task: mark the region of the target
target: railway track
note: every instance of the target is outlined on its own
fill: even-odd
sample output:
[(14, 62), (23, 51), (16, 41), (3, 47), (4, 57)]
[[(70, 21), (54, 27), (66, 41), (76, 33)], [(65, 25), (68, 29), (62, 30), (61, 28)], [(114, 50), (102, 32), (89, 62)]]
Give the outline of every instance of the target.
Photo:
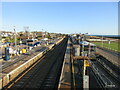
[(96, 47), (103, 50), (114, 55), (118, 57), (119, 55), (120, 57), (120, 52), (115, 51), (107, 49), (108, 48), (100, 47)]
[[(81, 60), (77, 60), (74, 62), (75, 66), (74, 70), (76, 74), (75, 75), (75, 82), (76, 80), (75, 84), (76, 83), (75, 87), (76, 85), (76, 90), (84, 89), (83, 88), (83, 61)], [(95, 73), (94, 75), (94, 72), (93, 72), (91, 67), (89, 67), (89, 88), (90, 90), (97, 89), (102, 89), (101, 85), (100, 87), (100, 82), (97, 81), (99, 81), (97, 77), (96, 79)]]
[(101, 63), (99, 61), (93, 62), (95, 63), (91, 62), (91, 65), (92, 71), (94, 74), (94, 76), (99, 83), (100, 87), (103, 89), (112, 89), (113, 90), (119, 88), (119, 81), (115, 78), (113, 74), (108, 71), (110, 70), (105, 67), (107, 66), (105, 66)]
[(66, 48), (67, 43), (67, 39), (68, 38), (64, 39), (61, 43), (54, 47), (55, 48), (49, 51), (40, 59), (35, 63), (37, 64), (32, 66), (34, 67), (29, 70), (28, 68), (28, 71), (24, 72), (15, 82), (10, 85), (6, 87), (9, 88), (33, 88), (48, 89), (52, 88), (53, 89), (57, 87), (58, 83), (61, 70), (62, 66), (61, 68), (63, 61), (64, 55)]
[[(33, 57), (37, 54), (39, 53), (38, 50), (41, 51), (47, 50), (46, 49), (46, 47), (39, 47), (35, 48), (35, 49), (30, 51), (30, 52), (25, 54), (25, 55), (18, 56), (18, 58), (14, 60), (5, 62), (5, 63), (6, 64), (1, 67), (2, 68), (2, 72), (4, 72), (4, 70), (15, 64), (20, 61), (28, 60), (32, 57)], [(2, 64), (4, 64), (3, 62)]]
[[(49, 48), (48, 47), (43, 45), (38, 47), (37, 47), (31, 50), (24, 55), (17, 56), (15, 57), (11, 60), (2, 62), (2, 63), (1, 67), (0, 67), (3, 72), (7, 67), (8, 67), (13, 65), (20, 61), (28, 60), (33, 57), (37, 55), (35, 54), (37, 54), (43, 51), (45, 51)], [(59, 40), (55, 40), (54, 42), (55, 42)], [(52, 44), (54, 44), (53, 42)]]
[(105, 67), (107, 68), (105, 69), (108, 69), (112, 74), (112, 72), (118, 74), (117, 76), (119, 76), (120, 72), (120, 67), (117, 67), (117, 66), (113, 64), (109, 61), (103, 57), (101, 56), (99, 56), (99, 58), (97, 60), (99, 63)]
[[(90, 73), (89, 71), (90, 81), (90, 89), (96, 88), (97, 90), (97, 88), (103, 90), (107, 90), (111, 89), (114, 90), (118, 89), (120, 84), (119, 77), (119, 71), (115, 69), (117, 69), (117, 67), (116, 67), (109, 62), (109, 61), (102, 57), (99, 57), (99, 60), (94, 61), (90, 61), (91, 65), (91, 67), (89, 69)], [(76, 67), (75, 71), (77, 71), (77, 75), (81, 76), (82, 77), (82, 71), (83, 67), (82, 69), (83, 62), (81, 61), (77, 61), (78, 65), (78, 71)], [(82, 79), (80, 80), (80, 78), (78, 78), (77, 77), (77, 76), (74, 77), (77, 78), (76, 80), (76, 82), (77, 82), (78, 81), (80, 83), (81, 80), (82, 81)], [(81, 88), (77, 86), (78, 83), (77, 83), (76, 83), (76, 90), (77, 89)], [(79, 86), (83, 84), (81, 82), (81, 84)]]
[(105, 73), (109, 73), (108, 74), (115, 83), (116, 83), (117, 87), (119, 87), (120, 83), (120, 76), (119, 78), (120, 74), (120, 70), (119, 72), (120, 69), (112, 64), (113, 63), (107, 62), (107, 60), (105, 58), (101, 57), (101, 59), (100, 57), (98, 61), (97, 59), (99, 66), (103, 67), (101, 68), (103, 69), (107, 72)]

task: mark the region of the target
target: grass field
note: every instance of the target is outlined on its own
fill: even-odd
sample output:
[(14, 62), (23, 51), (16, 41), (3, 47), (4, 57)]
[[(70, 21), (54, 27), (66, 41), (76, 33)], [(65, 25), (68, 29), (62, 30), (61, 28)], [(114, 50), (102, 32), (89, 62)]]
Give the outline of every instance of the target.
[[(111, 42), (110, 44), (107, 42), (103, 42), (103, 47), (108, 48), (112, 50), (120, 52), (120, 43), (116, 42)], [(102, 47), (102, 43), (100, 42), (91, 42), (97, 45), (98, 46)]]

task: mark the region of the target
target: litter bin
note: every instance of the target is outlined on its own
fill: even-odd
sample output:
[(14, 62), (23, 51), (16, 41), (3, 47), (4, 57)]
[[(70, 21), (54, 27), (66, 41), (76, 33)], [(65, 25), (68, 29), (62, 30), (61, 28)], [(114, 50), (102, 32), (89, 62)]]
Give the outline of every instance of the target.
[(9, 49), (9, 47), (5, 47), (5, 59), (7, 62), (10, 58)]
[(25, 54), (26, 53), (26, 49), (22, 49), (22, 54)]

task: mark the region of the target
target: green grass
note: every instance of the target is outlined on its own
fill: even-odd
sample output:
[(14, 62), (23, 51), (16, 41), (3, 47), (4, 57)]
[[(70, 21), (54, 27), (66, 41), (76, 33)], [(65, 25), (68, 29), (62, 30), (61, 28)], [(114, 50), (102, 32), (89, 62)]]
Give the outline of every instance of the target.
[[(108, 48), (112, 50), (120, 52), (120, 44), (119, 46), (120, 43), (116, 42), (111, 42), (109, 46), (108, 42), (103, 42), (103, 47)], [(102, 47), (102, 42), (91, 42), (97, 45), (98, 46)]]
[[(5, 41), (8, 42), (14, 43), (15, 42), (14, 38), (12, 39), (9, 37), (5, 37)], [(18, 43), (21, 41), (17, 38), (16, 41)]]

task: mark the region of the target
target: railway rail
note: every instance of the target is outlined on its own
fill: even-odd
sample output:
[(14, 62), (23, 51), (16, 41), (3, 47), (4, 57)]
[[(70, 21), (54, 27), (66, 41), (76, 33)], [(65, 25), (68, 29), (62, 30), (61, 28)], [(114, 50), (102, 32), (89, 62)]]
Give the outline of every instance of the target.
[(9, 85), (3, 88), (38, 88), (45, 89), (56, 88), (58, 84), (60, 74), (62, 66), (64, 56), (67, 43), (67, 38), (65, 38), (62, 42), (54, 47), (55, 48), (49, 51), (40, 59), (33, 65), (30, 67), (34, 67), (27, 70), (18, 78), (12, 83)]
[(106, 48), (102, 47), (96, 47), (103, 50), (116, 56), (120, 56), (120, 52), (110, 50)]
[(95, 62), (91, 62), (91, 64), (92, 72), (93, 72), (96, 79), (99, 83), (100, 87), (103, 89), (114, 89), (112, 90), (119, 88), (119, 84), (120, 84), (119, 80), (117, 79), (120, 79), (115, 77), (117, 73), (110, 71), (112, 70), (114, 70), (106, 65), (108, 64), (103, 61), (104, 62), (100, 62), (100, 59), (98, 60)]
[(120, 76), (119, 78), (120, 74), (120, 70), (119, 72), (120, 68), (109, 62), (104, 58), (102, 57), (100, 57), (98, 61), (97, 59), (99, 65), (110, 75), (108, 76), (111, 76), (113, 80), (117, 85), (118, 87), (120, 84)]
[[(116, 65), (113, 64), (102, 56), (99, 56), (99, 58), (97, 60), (100, 64), (103, 65), (106, 69), (109, 70), (111, 73), (113, 72), (114, 74), (116, 73), (116, 74), (118, 74), (117, 76), (119, 76), (120, 73), (120, 67), (118, 67)], [(116, 75), (115, 75), (116, 76)], [(119, 78), (119, 77), (118, 78)]]
[[(89, 67), (89, 71), (90, 71), (89, 73), (90, 79), (89, 83), (90, 81), (90, 89), (95, 88), (99, 88), (105, 90), (107, 89), (108, 90), (110, 89), (115, 90), (119, 88), (120, 82), (119, 73), (120, 73), (119, 69), (120, 71), (120, 68), (116, 66), (109, 61), (105, 58), (101, 56), (100, 55), (96, 61), (90, 61), (91, 65), (91, 67)], [(78, 89), (80, 88), (80, 84), (82, 88), (83, 81), (82, 83), (83, 77), (82, 79), (83, 75), (82, 77), (83, 69), (83, 61), (78, 60), (77, 62), (76, 60), (76, 64), (74, 61), (75, 66), (74, 64), (75, 70), (74, 69), (75, 73), (76, 87)], [(78, 77), (79, 75), (79, 79)]]
[[(28, 52), (24, 55), (17, 56), (12, 59), (8, 61), (3, 61), (1, 66), (0, 69), (3, 71), (8, 67), (13, 65), (19, 62), (24, 60), (28, 60), (33, 57), (37, 55), (36, 54), (40, 53), (38, 52), (43, 52), (49, 50), (50, 48), (49, 47), (51, 44), (50, 44), (47, 46), (43, 45), (38, 47), (36, 47)], [(56, 40), (55, 39), (53, 44), (52, 42), (52, 45), (58, 44), (56, 43), (59, 42), (60, 39)]]
[(25, 55), (18, 56), (18, 58), (17, 59), (5, 62), (5, 63), (6, 64), (2, 63), (2, 67), (0, 68), (2, 68), (2, 72), (4, 72), (5, 69), (8, 68), (13, 65), (17, 63), (18, 62), (26, 60), (28, 60), (32, 57), (33, 57), (40, 52), (37, 52), (38, 50), (41, 51), (41, 52), (46, 50), (48, 48), (44, 47), (39, 47), (35, 48), (35, 49), (30, 51), (30, 52), (25, 54)]

